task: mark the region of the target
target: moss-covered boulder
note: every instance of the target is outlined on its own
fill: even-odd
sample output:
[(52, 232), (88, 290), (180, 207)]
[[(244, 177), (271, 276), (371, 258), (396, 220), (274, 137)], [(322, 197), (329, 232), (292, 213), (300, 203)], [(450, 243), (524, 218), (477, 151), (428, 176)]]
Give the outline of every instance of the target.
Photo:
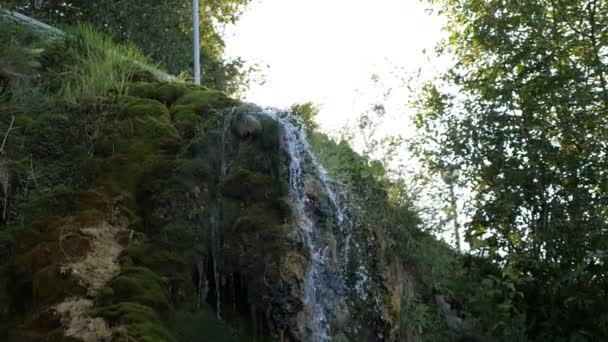
[[(15, 121), (24, 128), (7, 148), (13, 154), (28, 153), (37, 158), (35, 168), (47, 172), (43, 174), (32, 174), (32, 165), (23, 168), (23, 179), (30, 179), (32, 186), (17, 191), (27, 191), (28, 199), (24, 198), (18, 213), (29, 219), (16, 238), (17, 248), (8, 265), (2, 267), (2, 284), (6, 285), (8, 296), (2, 296), (2, 318), (8, 312), (14, 313), (11, 321), (2, 325), (23, 327), (12, 329), (6, 339), (20, 342), (34, 330), (40, 341), (62, 335), (66, 338), (82, 338), (70, 328), (79, 318), (72, 307), (78, 300), (62, 306), (55, 317), (41, 314), (71, 298), (83, 298), (84, 304), (92, 294), (98, 309), (81, 318), (86, 322), (96, 315), (106, 319), (117, 340), (173, 341), (177, 333), (171, 323), (176, 308), (188, 304), (196, 297), (193, 275), (195, 230), (190, 226), (168, 225), (163, 236), (171, 235), (172, 239), (161, 241), (144, 219), (156, 208), (148, 207), (150, 200), (138, 198), (138, 194), (158, 191), (156, 178), (149, 176), (163, 164), (172, 166), (167, 170), (187, 175), (204, 185), (209, 167), (191, 162), (179, 162), (179, 156), (203, 119), (218, 118), (226, 107), (236, 103), (222, 93), (182, 84), (139, 82), (130, 86), (129, 96), (88, 100), (77, 105), (71, 104), (57, 110), (57, 114), (29, 113), (18, 116)], [(113, 256), (108, 262), (121, 271), (99, 284), (86, 277), (89, 271), (102, 266), (91, 261), (104, 255)], [(175, 122), (168, 107), (181, 98), (180, 104), (198, 113), (196, 122)], [(109, 248), (119, 254), (103, 254)], [(188, 193), (178, 192), (175, 197)], [(148, 231), (149, 237), (141, 234)]]

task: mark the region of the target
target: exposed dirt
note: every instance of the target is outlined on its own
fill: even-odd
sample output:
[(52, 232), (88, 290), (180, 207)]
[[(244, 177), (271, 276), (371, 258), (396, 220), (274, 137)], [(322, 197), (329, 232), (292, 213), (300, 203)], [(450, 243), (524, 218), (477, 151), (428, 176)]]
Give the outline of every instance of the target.
[(108, 325), (106, 321), (102, 318), (90, 316), (90, 311), (93, 306), (93, 300), (82, 298), (69, 298), (55, 307), (58, 313), (62, 316), (61, 321), (66, 327), (65, 336), (77, 338), (87, 342), (98, 342), (111, 341), (113, 331)]
[(110, 341), (113, 332), (104, 319), (91, 316), (91, 310), (93, 303), (92, 299), (98, 291), (121, 270), (117, 260), (124, 247), (119, 244), (116, 238), (117, 233), (126, 231), (124, 226), (113, 226), (105, 221), (96, 226), (83, 228), (79, 231), (91, 240), (91, 248), (85, 257), (72, 263), (63, 265), (60, 270), (64, 274), (76, 278), (80, 284), (87, 289), (87, 298), (77, 297), (69, 298), (54, 307), (61, 317), (61, 321), (66, 329), (66, 335), (87, 342)]

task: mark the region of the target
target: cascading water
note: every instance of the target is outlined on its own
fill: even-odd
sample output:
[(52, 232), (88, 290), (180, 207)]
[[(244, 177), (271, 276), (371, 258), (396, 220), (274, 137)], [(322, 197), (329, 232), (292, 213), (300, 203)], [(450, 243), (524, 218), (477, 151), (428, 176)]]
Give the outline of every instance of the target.
[(323, 167), (318, 163), (309, 143), (305, 131), (295, 118), (286, 113), (271, 109), (267, 109), (263, 113), (276, 121), (283, 127), (283, 142), (286, 150), (289, 155), (289, 180), (290, 190), (296, 213), (297, 222), (304, 235), (307, 251), (310, 257), (310, 264), (306, 275), (304, 294), (308, 327), (311, 341), (316, 342), (330, 341), (330, 322), (338, 317), (338, 310), (345, 310), (345, 300), (344, 281), (340, 274), (340, 270), (330, 262), (331, 247), (327, 237), (333, 233), (324, 231), (316, 221), (308, 205), (311, 200), (305, 190), (309, 177), (315, 177), (330, 201), (334, 215), (332, 219), (342, 232), (344, 239), (341, 259), (346, 259), (350, 236), (350, 228), (344, 228), (348, 226), (344, 209), (340, 204), (335, 193), (330, 186), (331, 181)]

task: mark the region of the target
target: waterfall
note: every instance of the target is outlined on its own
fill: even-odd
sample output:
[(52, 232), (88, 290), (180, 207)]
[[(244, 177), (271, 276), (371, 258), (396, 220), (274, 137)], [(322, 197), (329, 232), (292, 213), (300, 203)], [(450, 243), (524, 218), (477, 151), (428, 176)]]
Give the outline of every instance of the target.
[(211, 256), (213, 264), (213, 274), (215, 287), (216, 309), (216, 315), (218, 320), (221, 320), (222, 316), (221, 305), (221, 294), (220, 285), (221, 280), (217, 265), (219, 253), (219, 226), (222, 220), (222, 204), (223, 198), (222, 179), (225, 178), (227, 170), (225, 151), (226, 147), (226, 137), (230, 126), (229, 124), (235, 112), (236, 108), (234, 108), (228, 113), (227, 113), (222, 122), (222, 129), (220, 137), (220, 157), (218, 175), (218, 188), (216, 196), (216, 200), (214, 214), (211, 218)]
[[(267, 109), (262, 113), (278, 122), (283, 128), (283, 142), (285, 149), (289, 155), (289, 187), (296, 214), (296, 221), (305, 238), (305, 243), (310, 260), (310, 264), (306, 276), (304, 294), (308, 327), (311, 341), (316, 342), (325, 342), (330, 340), (330, 323), (338, 315), (337, 311), (344, 308), (344, 282), (340, 274), (340, 270), (330, 264), (330, 243), (327, 236), (333, 236), (331, 232), (326, 231), (316, 223), (314, 218), (307, 205), (311, 200), (305, 190), (309, 177), (315, 177), (329, 199), (334, 212), (333, 223), (342, 231), (347, 224), (345, 211), (338, 201), (338, 197), (330, 185), (331, 181), (322, 165), (318, 162), (307, 139), (307, 135), (301, 124), (287, 112), (282, 112), (272, 109)], [(347, 248), (350, 238), (350, 232), (341, 236), (346, 236), (343, 246)], [(334, 253), (336, 248), (334, 243)]]

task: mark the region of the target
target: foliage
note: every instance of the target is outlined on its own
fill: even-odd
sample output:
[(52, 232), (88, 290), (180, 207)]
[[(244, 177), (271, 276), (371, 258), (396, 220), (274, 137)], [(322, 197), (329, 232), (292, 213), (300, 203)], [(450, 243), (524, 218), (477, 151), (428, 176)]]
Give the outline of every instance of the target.
[[(425, 87), (418, 105), (420, 111), (415, 121), (421, 137), (415, 149), (431, 173), (450, 168), (461, 169), (461, 185), (471, 190), (474, 212), (466, 226), (466, 238), (474, 252), (489, 258), (500, 270), (501, 275), (484, 283), (500, 291), (495, 300), (509, 307), (501, 321), (508, 325), (508, 315), (516, 322), (524, 315), (527, 338), (534, 341), (594, 341), (608, 338), (608, 320), (604, 313), (608, 283), (605, 255), (608, 249), (606, 208), (608, 204), (607, 188), (608, 170), (605, 156), (608, 104), (607, 69), (605, 48), (608, 44), (608, 2), (592, 0), (543, 0), (508, 2), (498, 0), (432, 1), (448, 19), (447, 30), (449, 36), (438, 52), (452, 54), (456, 63), (444, 77)], [(497, 334), (514, 340), (519, 332), (502, 330), (489, 320), (492, 308), (489, 304), (480, 316)], [(511, 293), (522, 293), (523, 297), (513, 297)]]
[(457, 300), (458, 305), (463, 309), (464, 315), (473, 319), (480, 319), (485, 323), (491, 324), (487, 329), (499, 336), (508, 336), (507, 341), (526, 341), (525, 313), (519, 311), (515, 303), (521, 301), (523, 293), (517, 290), (516, 285), (509, 277), (507, 273), (499, 269), (485, 258), (479, 258), (472, 256), (465, 256), (462, 261), (456, 265), (455, 279), (452, 290)]
[(296, 104), (292, 105), (290, 109), (293, 114), (299, 116), (302, 120), (303, 126), (310, 132), (317, 130), (319, 127), (315, 120), (320, 110), (318, 106), (311, 102), (304, 102), (306, 103)]
[(43, 50), (41, 46), (41, 39), (40, 35), (17, 24), (11, 23), (6, 19), (0, 17), (0, 24), (4, 28), (0, 33), (0, 46), (4, 47), (0, 53), (0, 78), (4, 84), (12, 79), (22, 79), (32, 74), (34, 70), (40, 66), (39, 58)]
[(402, 326), (401, 329), (414, 333), (417, 336), (424, 336), (423, 342), (437, 342), (446, 340), (446, 334), (447, 330), (440, 316), (438, 309), (431, 304), (425, 302), (417, 292), (410, 290), (406, 290), (404, 297), (404, 306), (402, 310), (402, 315), (406, 318), (401, 321)]
[[(48, 36), (34, 32), (22, 25), (5, 20), (1, 20), (0, 40), (6, 43), (0, 60), (3, 70), (1, 78), (5, 79), (6, 89), (0, 96), (5, 112), (12, 113), (48, 110), (54, 107), (57, 101), (73, 104), (79, 99), (89, 97), (124, 94), (127, 90), (127, 83), (143, 76), (155, 80), (154, 71), (140, 51), (135, 47), (115, 44), (106, 36), (95, 31), (89, 26), (83, 25), (68, 29), (69, 34), (64, 36)], [(34, 97), (38, 101), (30, 101)]]
[(104, 307), (97, 310), (97, 314), (103, 317), (113, 323), (118, 324), (118, 322), (127, 323), (129, 328), (120, 330), (113, 337), (116, 341), (125, 342), (135, 340), (139, 341), (152, 342), (160, 341), (165, 342), (173, 342), (177, 340), (169, 333), (155, 311), (146, 306), (131, 302), (125, 302)]
[[(421, 221), (411, 194), (404, 178), (389, 178), (384, 169), (385, 163), (371, 160), (355, 152), (346, 141), (336, 142), (318, 131), (311, 133), (311, 142), (317, 156), (333, 178), (341, 183), (348, 191), (348, 208), (357, 228), (353, 235), (353, 240), (361, 244), (371, 243), (361, 239), (367, 237), (364, 232), (372, 231), (386, 241), (386, 252), (385, 259), (375, 259), (373, 255), (363, 262), (384, 263), (388, 260), (402, 264), (409, 270), (406, 276), (416, 280), (412, 287), (404, 290), (401, 298), (400, 331), (423, 337), (425, 341), (445, 341), (447, 330), (432, 298), (434, 293), (452, 293), (461, 282), (455, 283), (455, 270), (458, 263), (458, 257), (449, 246), (439, 241), (432, 235), (422, 231)], [(360, 315), (370, 308), (360, 308)], [(381, 299), (383, 294), (376, 294)]]
[(59, 92), (67, 102), (74, 102), (78, 99), (85, 97), (100, 96), (107, 95), (111, 92), (122, 94), (126, 93), (127, 83), (133, 79), (137, 73), (142, 71), (140, 67), (146, 65), (147, 61), (141, 52), (133, 46), (114, 44), (109, 37), (99, 33), (89, 26), (78, 26), (73, 29), (69, 30), (69, 41), (73, 39), (74, 57), (74, 62), (62, 76), (61, 88)]
[[(153, 0), (136, 2), (128, 1), (86, 1), (80, 0), (67, 2), (53, 1), (11, 0), (8, 5), (26, 14), (43, 21), (64, 26), (86, 23), (120, 43), (137, 45), (150, 59), (159, 63), (171, 73), (176, 74), (191, 70), (192, 60), (192, 50), (191, 0), (175, 0), (167, 1)], [(238, 58), (231, 60), (222, 59), (224, 44), (221, 36), (223, 28), (227, 23), (235, 23), (250, 0), (224, 0), (218, 1), (202, 0), (200, 4), (201, 53), (202, 79), (203, 84), (230, 93), (238, 93), (249, 80), (247, 74), (253, 70), (244, 70), (244, 61)]]
[[(5, 93), (0, 98), (0, 133), (8, 132), (14, 118), (2, 155), (3, 172), (9, 174), (10, 192), (1, 198), (8, 201), (7, 217), (0, 228), (0, 304), (1, 338), (19, 341), (34, 330), (42, 338), (54, 340), (58, 332), (57, 318), (36, 314), (38, 309), (56, 304), (67, 296), (84, 296), (83, 284), (59, 271), (69, 257), (80, 257), (87, 252), (91, 241), (79, 231), (83, 225), (96, 225), (102, 220), (110, 220), (112, 203), (127, 217), (132, 236), (116, 237), (129, 242), (134, 235), (138, 240), (145, 229), (141, 206), (147, 204), (136, 197), (142, 178), (162, 161), (178, 154), (178, 146), (186, 146), (191, 139), (176, 127), (174, 105), (190, 111), (197, 119), (189, 124), (197, 133), (207, 120), (215, 120), (223, 107), (239, 104), (221, 92), (187, 84), (133, 81), (154, 78), (140, 53), (135, 49), (114, 44), (106, 37), (96, 33), (89, 27), (76, 27), (67, 35), (50, 39), (8, 22), (2, 22), (0, 37), (7, 47), (26, 47), (39, 50), (21, 72), (25, 77), (11, 77)], [(192, 245), (192, 234), (178, 225), (173, 225), (169, 242), (153, 240), (126, 250), (121, 257), (122, 272), (99, 292), (96, 299), (97, 313), (125, 329), (118, 332), (116, 340), (174, 341), (179, 329), (173, 321), (176, 310), (193, 294), (191, 249), (182, 248), (186, 239)], [(24, 54), (1, 54), (11, 66)], [(200, 173), (207, 165), (197, 164), (193, 169)]]

